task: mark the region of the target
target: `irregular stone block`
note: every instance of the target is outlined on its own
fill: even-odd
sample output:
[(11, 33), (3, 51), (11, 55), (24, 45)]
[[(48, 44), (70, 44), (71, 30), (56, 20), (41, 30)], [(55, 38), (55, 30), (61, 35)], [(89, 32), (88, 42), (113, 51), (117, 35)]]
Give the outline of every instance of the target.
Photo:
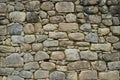
[(7, 53), (8, 53), (11, 52), (9, 53), (15, 52), (15, 48), (11, 46), (5, 46), (1, 45), (0, 48), (0, 52)]
[(6, 35), (7, 33), (7, 31), (6, 26), (0, 26), (0, 36)]
[(30, 79), (28, 78), (32, 78), (33, 74), (32, 76), (32, 72), (28, 71), (22, 71), (19, 73), (20, 77)]
[(7, 11), (7, 7), (5, 3), (0, 3), (0, 12), (4, 13), (5, 12)]
[(116, 42), (118, 43), (114, 43), (113, 46), (114, 48), (119, 50), (120, 48), (120, 42)]
[(47, 25), (43, 26), (43, 29), (47, 31), (52, 31), (57, 29), (57, 25), (53, 24), (45, 24)]
[(71, 40), (75, 40), (80, 41), (84, 40), (84, 38), (85, 38), (83, 33), (69, 33), (68, 35)]
[(86, 35), (85, 40), (88, 42), (98, 42), (99, 38), (97, 34), (95, 33), (90, 33)]
[(33, 56), (29, 53), (27, 53), (23, 56), (24, 62), (29, 62), (33, 61)]
[(82, 5), (87, 6), (99, 4), (98, 3), (99, 0), (82, 0), (81, 3)]
[(51, 70), (55, 69), (55, 64), (51, 62), (45, 62), (41, 63), (42, 70), (43, 69), (47, 70)]
[(57, 23), (64, 22), (64, 17), (62, 16), (54, 16), (50, 17), (50, 22), (53, 23)]
[(25, 35), (24, 39), (25, 43), (31, 43), (35, 42), (35, 35)]
[(8, 76), (7, 80), (23, 80), (25, 79), (18, 76)]
[(43, 43), (44, 46), (47, 47), (53, 47), (58, 46), (58, 41), (56, 40), (45, 40)]
[(47, 10), (52, 10), (54, 8), (54, 4), (53, 3), (48, 1), (49, 2), (43, 2), (41, 5), (41, 9), (44, 10), (49, 11)]
[(111, 26), (110, 28), (113, 34), (116, 35), (120, 35), (120, 26)]
[(113, 62), (109, 62), (108, 64), (108, 68), (111, 70), (119, 70), (120, 68), (120, 61), (115, 61)]
[(26, 70), (30, 70), (39, 69), (39, 65), (38, 62), (31, 62), (24, 64), (24, 69)]
[(49, 32), (49, 37), (55, 39), (62, 39), (67, 38), (67, 34), (64, 32)]
[(65, 54), (63, 52), (59, 51), (54, 51), (56, 52), (52, 52), (51, 57), (51, 59), (56, 60), (63, 60), (65, 58)]
[(12, 43), (18, 44), (19, 43), (24, 43), (24, 37), (22, 36), (12, 36), (11, 39), (12, 39)]
[(67, 80), (77, 80), (77, 72), (72, 71), (68, 73), (67, 74)]
[(48, 37), (47, 35), (36, 35), (36, 38), (37, 42), (41, 42), (45, 41)]

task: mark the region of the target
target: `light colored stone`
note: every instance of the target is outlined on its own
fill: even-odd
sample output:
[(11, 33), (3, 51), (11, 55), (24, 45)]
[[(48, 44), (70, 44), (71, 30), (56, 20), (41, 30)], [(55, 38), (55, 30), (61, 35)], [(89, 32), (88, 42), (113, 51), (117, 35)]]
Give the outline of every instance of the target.
[(7, 7), (5, 3), (0, 3), (0, 12), (4, 12), (3, 13), (7, 11)]
[(25, 41), (25, 43), (31, 43), (35, 42), (35, 35), (25, 35), (24, 39)]
[(103, 35), (107, 35), (110, 31), (110, 29), (108, 28), (99, 28), (98, 31), (99, 34)]
[(115, 43), (115, 42), (119, 41), (119, 38), (115, 36), (109, 36), (105, 38), (107, 39), (106, 40), (111, 43)]
[(69, 22), (75, 22), (76, 20), (77, 19), (75, 14), (69, 13), (71, 14), (67, 14), (66, 17), (66, 21)]
[(108, 64), (108, 68), (111, 70), (116, 70), (120, 69), (120, 61), (116, 61), (112, 62), (109, 62)]
[(25, 79), (18, 76), (8, 76), (7, 80), (23, 80)]
[(43, 45), (40, 43), (33, 43), (32, 46), (32, 50), (34, 51), (38, 51), (43, 49)]
[(43, 26), (43, 29), (47, 31), (52, 31), (57, 29), (57, 26), (54, 24), (45, 24), (47, 25)]
[(31, 50), (31, 45), (29, 44), (20, 44), (21, 51), (24, 52)]
[(114, 43), (113, 46), (115, 49), (119, 50), (120, 48), (120, 42), (116, 42), (118, 43)]
[(11, 52), (9, 53), (14, 52), (15, 52), (15, 48), (11, 46), (5, 46), (1, 45), (0, 48), (0, 52), (7, 53)]
[(27, 53), (23, 56), (24, 62), (29, 62), (33, 61), (33, 56), (29, 53)]
[(18, 44), (19, 43), (24, 43), (24, 37), (22, 36), (12, 36), (11, 39), (12, 39), (12, 43)]
[(88, 42), (76, 42), (75, 46), (76, 45), (82, 47), (86, 47), (90, 45), (90, 43)]
[(52, 52), (51, 57), (51, 59), (56, 60), (63, 60), (65, 58), (65, 54), (63, 52), (59, 51), (54, 51), (56, 52)]
[(56, 40), (45, 40), (43, 43), (44, 46), (47, 47), (53, 47), (58, 46), (58, 41)]
[(81, 30), (86, 31), (90, 31), (91, 29), (91, 24), (89, 23), (84, 23), (86, 24), (82, 24), (80, 27)]
[(49, 37), (55, 39), (62, 39), (67, 38), (67, 34), (64, 32), (49, 32)]
[(98, 4), (98, 0), (81, 0), (83, 5), (85, 6), (94, 5)]
[(86, 35), (85, 40), (85, 41), (90, 42), (98, 42), (99, 38), (97, 34), (95, 33), (90, 33)]
[(6, 26), (0, 26), (0, 36), (5, 35), (7, 34), (7, 30)]
[(40, 23), (35, 23), (34, 26), (34, 30), (37, 34), (38, 33), (42, 31), (42, 24)]
[(113, 34), (116, 35), (120, 35), (120, 26), (111, 26), (110, 28)]
[(23, 29), (26, 34), (30, 34), (34, 33), (34, 28), (33, 24), (29, 23), (25, 25)]
[(72, 71), (68, 73), (67, 74), (67, 80), (77, 80), (77, 72)]
[(101, 16), (95, 15), (90, 15), (89, 17), (90, 23), (100, 23), (101, 21)]
[(52, 10), (54, 8), (54, 4), (53, 3), (48, 1), (49, 2), (43, 2), (41, 5), (41, 9), (44, 10), (49, 11), (47, 10)]
[(45, 62), (41, 63), (42, 70), (43, 69), (47, 70), (51, 70), (55, 69), (55, 64), (51, 62)]
[(32, 76), (32, 72), (28, 71), (21, 71), (19, 75), (21, 76), (19, 77), (30, 79), (28, 78), (32, 78), (33, 74)]
[(71, 40), (75, 40), (79, 41), (84, 40), (84, 34), (82, 33), (72, 33), (68, 34), (68, 35)]
[(39, 65), (38, 62), (30, 62), (25, 64), (24, 65), (24, 70), (32, 70), (39, 69)]

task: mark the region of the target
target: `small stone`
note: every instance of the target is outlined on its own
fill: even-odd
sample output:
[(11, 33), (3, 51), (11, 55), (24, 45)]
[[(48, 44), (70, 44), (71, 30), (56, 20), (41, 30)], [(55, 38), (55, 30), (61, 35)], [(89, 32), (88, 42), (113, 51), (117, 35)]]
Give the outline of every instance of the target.
[(39, 19), (38, 15), (34, 12), (27, 12), (26, 19), (28, 23), (35, 23), (39, 21)]
[(71, 61), (75, 61), (80, 59), (79, 55), (78, 54), (78, 50), (76, 49), (67, 49), (65, 50), (66, 60)]
[(80, 28), (81, 30), (86, 31), (90, 31), (91, 30), (91, 26), (90, 23), (86, 23), (80, 26)]
[[(51, 2), (43, 2), (41, 5), (41, 9), (44, 10), (49, 11), (47, 10), (52, 10), (54, 6), (55, 5)], [(46, 6), (47, 6), (47, 7), (46, 8)]]
[(109, 43), (114, 43), (120, 40), (119, 39), (119, 38), (115, 36), (108, 36), (110, 37), (106, 37), (106, 41), (111, 42)]
[(78, 12), (82, 12), (83, 10), (83, 6), (79, 5), (76, 5), (76, 11)]
[(94, 14), (98, 13), (98, 7), (93, 6), (89, 7), (91, 6), (87, 7), (83, 10), (88, 14)]
[(23, 65), (23, 60), (18, 53), (13, 53), (15, 54), (11, 54), (11, 55), (6, 57), (7, 65), (9, 67), (22, 67)]
[(79, 79), (82, 80), (97, 80), (97, 71), (93, 70), (87, 70), (85, 71), (81, 71), (81, 73), (79, 75)]
[(38, 62), (30, 62), (25, 64), (24, 65), (24, 70), (30, 70), (39, 69), (39, 65)]
[(110, 29), (108, 28), (99, 28), (98, 31), (99, 34), (103, 35), (107, 35), (110, 31)]
[(105, 71), (107, 67), (106, 68), (106, 63), (103, 61), (95, 61), (91, 63), (94, 69), (100, 71)]
[(29, 1), (31, 2), (27, 2), (25, 6), (26, 10), (29, 11), (38, 11), (40, 8), (40, 2), (38, 1)]
[(59, 71), (67, 71), (67, 67), (65, 66), (56, 66), (56, 69)]
[(95, 15), (90, 15), (89, 17), (90, 23), (100, 23), (101, 21), (101, 16)]
[(65, 58), (65, 54), (63, 52), (59, 51), (54, 51), (56, 52), (52, 52), (51, 57), (51, 59), (56, 60), (63, 60)]
[(44, 11), (40, 11), (39, 14), (40, 17), (43, 18), (47, 18), (47, 13)]
[(37, 34), (38, 33), (42, 31), (42, 24), (40, 23), (35, 23), (34, 26), (34, 30)]
[(112, 24), (112, 20), (110, 19), (106, 19), (102, 20), (102, 23), (106, 26), (111, 26)]
[(100, 80), (119, 80), (119, 72), (117, 71), (109, 71), (107, 72), (100, 72), (99, 75)]
[(42, 70), (39, 70), (35, 71), (35, 75), (34, 73), (35, 79), (37, 79), (48, 78), (49, 76), (49, 71)]
[(77, 80), (77, 72), (72, 71), (68, 73), (67, 74), (67, 80)]
[(90, 33), (86, 35), (85, 40), (85, 41), (90, 42), (98, 42), (98, 38), (99, 39), (97, 34), (95, 33)]
[(8, 19), (2, 19), (1, 21), (0, 19), (0, 24), (3, 25), (9, 24), (10, 23)]
[(119, 70), (120, 68), (120, 61), (115, 61), (113, 62), (108, 62), (108, 66), (109, 70)]
[(51, 73), (50, 76), (50, 80), (65, 80), (65, 73), (59, 71), (55, 71)]
[(109, 43), (106, 43), (102, 44), (91, 44), (91, 50), (96, 50), (107, 51), (111, 51), (111, 44)]
[(23, 56), (24, 62), (29, 62), (33, 61), (33, 56), (29, 53), (27, 53)]
[(99, 0), (99, 6), (104, 6), (105, 5), (107, 0)]
[(25, 35), (24, 39), (25, 41), (25, 43), (30, 43), (35, 42), (35, 36), (33, 35)]
[(74, 4), (71, 2), (59, 2), (57, 3), (56, 3), (55, 7), (58, 12), (74, 12)]
[(62, 39), (67, 38), (67, 34), (64, 32), (49, 32), (49, 37), (55, 39)]
[(0, 26), (0, 36), (6, 35), (7, 33), (7, 31), (6, 26)]
[(23, 80), (25, 79), (18, 76), (8, 76), (7, 80)]
[(89, 6), (98, 4), (98, 0), (82, 0), (81, 3), (85, 6)]
[(48, 15), (50, 16), (54, 16), (56, 13), (56, 11), (48, 11)]
[(33, 43), (32, 46), (32, 50), (34, 51), (38, 51), (43, 49), (43, 45), (40, 43)]
[(23, 28), (23, 26), (22, 25), (18, 23), (14, 23), (14, 24), (8, 27), (8, 33), (11, 35), (21, 35)]
[(54, 16), (50, 17), (50, 22), (53, 23), (57, 23), (64, 22), (64, 17), (62, 16)]
[(88, 42), (76, 42), (75, 46), (76, 45), (82, 47), (86, 47), (90, 45), (90, 43)]
[(24, 4), (23, 4), (19, 2), (18, 1), (15, 5), (14, 9), (15, 7), (15, 11), (16, 10), (20, 11), (24, 9)]
[(7, 7), (5, 3), (0, 3), (0, 14), (2, 12), (3, 13), (7, 11)]
[(104, 5), (105, 6), (99, 7), (99, 11), (103, 14), (107, 14), (109, 12), (108, 8), (109, 10), (108, 6)]
[(116, 42), (118, 43), (114, 43), (113, 46), (114, 48), (119, 50), (120, 48), (120, 42)]
[(43, 43), (44, 46), (47, 47), (53, 47), (58, 46), (58, 43), (60, 43), (56, 40), (45, 40)]
[(11, 46), (5, 46), (1, 45), (0, 48), (0, 52), (6, 53), (10, 53), (15, 52), (15, 48)]
[(11, 75), (13, 73), (14, 69), (15, 68), (0, 68), (0, 75), (2, 76), (7, 75)]
[(51, 70), (55, 69), (55, 64), (50, 62), (45, 62), (41, 63), (42, 70), (43, 69), (47, 70)]
[(49, 56), (46, 52), (40, 51), (36, 53), (35, 56), (35, 61), (37, 61), (49, 59)]
[(120, 35), (120, 26), (111, 26), (110, 28), (113, 34), (116, 35)]
[(30, 34), (34, 33), (34, 26), (30, 23), (29, 23), (25, 25), (23, 29), (25, 33), (26, 34)]
[(30, 79), (28, 78), (32, 78), (32, 72), (28, 71), (21, 71), (19, 75), (21, 76), (19, 77)]
[(12, 36), (11, 39), (12, 39), (12, 43), (18, 44), (19, 43), (24, 43), (24, 37), (22, 36)]
[(112, 17), (113, 25), (119, 25), (120, 23), (120, 21), (118, 17), (113, 17), (113, 19)]
[(63, 40), (61, 41), (60, 42), (60, 46), (72, 46), (74, 42), (72, 41), (67, 40)]
[(29, 44), (20, 44), (21, 48), (21, 51), (24, 52), (31, 50), (31, 45)]
[(76, 15), (71, 13), (69, 14), (67, 14), (66, 17), (66, 21), (69, 22), (75, 22), (76, 20)]
[(78, 28), (78, 24), (76, 23), (59, 23), (59, 30), (61, 31), (65, 31), (69, 32), (80, 29)]
[(52, 31), (57, 29), (57, 26), (53, 24), (45, 24), (47, 25), (43, 26), (43, 29), (47, 31)]
[(81, 51), (80, 53), (81, 59), (90, 60), (97, 60), (98, 58), (97, 53), (96, 52), (86, 51)]
[(68, 35), (71, 40), (75, 40), (79, 41), (84, 40), (84, 34), (82, 33), (72, 33), (68, 34)]
[(25, 12), (22, 12), (16, 11), (14, 12), (10, 12), (9, 17), (10, 20), (14, 22), (24, 22), (25, 20), (26, 15)]
[(43, 42), (44, 41), (48, 38), (47, 35), (36, 35), (37, 42)]

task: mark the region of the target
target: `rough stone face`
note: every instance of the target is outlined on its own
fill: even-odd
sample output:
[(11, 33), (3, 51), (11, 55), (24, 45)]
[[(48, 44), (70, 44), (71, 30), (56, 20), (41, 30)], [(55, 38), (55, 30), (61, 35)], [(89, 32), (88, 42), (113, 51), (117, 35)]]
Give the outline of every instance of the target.
[(0, 68), (0, 74), (1, 76), (6, 75), (11, 75), (13, 73), (14, 69), (15, 68)]
[(12, 39), (12, 43), (18, 44), (19, 43), (24, 43), (24, 37), (22, 36), (12, 36), (11, 39)]
[(76, 20), (77, 19), (75, 14), (69, 13), (71, 14), (67, 14), (66, 17), (66, 21), (69, 22), (75, 22)]
[(8, 76), (7, 80), (23, 80), (25, 79), (18, 76)]
[(7, 11), (7, 7), (5, 3), (0, 3), (0, 12), (4, 13), (5, 12)]
[(103, 35), (107, 35), (110, 31), (110, 29), (108, 28), (99, 28), (98, 31), (99, 34)]
[(71, 61), (79, 60), (80, 58), (78, 54), (78, 50), (76, 49), (67, 49), (65, 50), (66, 60)]
[(116, 42), (118, 43), (114, 43), (113, 46), (114, 48), (119, 50), (120, 48), (120, 42)]
[(32, 46), (32, 50), (34, 51), (38, 51), (43, 49), (43, 45), (40, 43), (33, 43)]
[(35, 42), (35, 36), (33, 35), (25, 35), (24, 39), (25, 41), (25, 43), (30, 43)]
[(54, 16), (50, 17), (50, 22), (53, 23), (57, 23), (64, 22), (64, 17), (62, 16)]
[(51, 73), (50, 76), (50, 80), (65, 80), (65, 73), (59, 71), (55, 71)]
[(36, 62), (30, 62), (25, 64), (24, 65), (24, 70), (30, 70), (39, 69), (39, 64)]
[(9, 19), (14, 22), (24, 22), (25, 20), (26, 15), (25, 12), (24, 12), (14, 11), (16, 12), (11, 12), (9, 15)]
[(79, 79), (82, 80), (97, 80), (97, 71), (93, 70), (84, 70), (86, 71), (81, 71), (81, 73), (79, 75)]
[(97, 34), (95, 33), (90, 33), (86, 35), (85, 40), (88, 42), (98, 42), (99, 38)]
[(90, 23), (100, 23), (101, 21), (101, 16), (95, 15), (90, 15), (89, 17)]
[(25, 52), (31, 50), (31, 45), (30, 44), (26, 44), (22, 43), (24, 44), (20, 44), (20, 47), (22, 51), (20, 52)]
[(47, 70), (51, 70), (55, 69), (55, 64), (50, 62), (45, 62), (41, 63), (42, 70), (43, 69)]
[(7, 31), (6, 26), (0, 26), (0, 37), (2, 35), (6, 35), (7, 33)]
[(58, 12), (74, 12), (74, 4), (71, 2), (59, 2), (57, 3), (56, 3), (55, 7)]
[(49, 37), (55, 39), (62, 39), (67, 38), (67, 34), (64, 32), (49, 32)]
[(11, 46), (5, 46), (1, 45), (0, 48), (0, 52), (7, 53), (8, 53), (11, 52), (9, 53), (15, 52), (15, 48)]
[(77, 72), (72, 71), (68, 73), (67, 76), (67, 80), (77, 80)]
[(118, 37), (114, 36), (110, 36), (106, 38), (107, 41), (111, 43), (114, 43), (118, 41), (120, 39)]
[(9, 55), (11, 56), (6, 57), (7, 65), (9, 67), (22, 67), (23, 65), (23, 60), (18, 53), (14, 53), (14, 54)]
[(98, 4), (98, 0), (82, 0), (81, 3), (85, 6), (95, 5)]
[(57, 26), (53, 24), (45, 24), (47, 25), (43, 26), (43, 29), (47, 31), (52, 31), (57, 29)]
[(106, 61), (115, 61), (119, 60), (120, 56), (119, 57), (119, 52), (117, 53), (109, 53), (103, 54), (103, 59)]
[(29, 53), (27, 53), (23, 56), (24, 62), (29, 62), (33, 61), (33, 56)]
[(23, 78), (32, 78), (32, 72), (28, 71), (21, 71), (19, 75)]
[(24, 5), (22, 3), (18, 2), (15, 4), (15, 8), (14, 6), (15, 10), (16, 10), (20, 11), (24, 9)]
[(51, 2), (43, 2), (41, 5), (41, 9), (44, 10), (49, 11), (47, 10), (52, 10), (54, 6), (55, 5)]
[(56, 40), (45, 40), (43, 43), (44, 46), (47, 47), (53, 47), (58, 46), (58, 41)]
[(54, 51), (56, 52), (52, 52), (51, 57), (51, 59), (56, 60), (63, 60), (65, 58), (65, 54), (63, 52), (59, 51)]
[(114, 35), (120, 35), (120, 26), (111, 26), (111, 30)]
[(31, 24), (29, 23), (25, 25), (23, 29), (26, 34), (30, 34), (34, 33), (34, 26)]
[(81, 30), (86, 31), (90, 31), (91, 30), (91, 26), (90, 23), (86, 23), (80, 26), (80, 28)]
[(108, 68), (111, 70), (115, 70), (120, 69), (120, 61), (116, 61), (112, 62), (109, 62), (108, 64)]
[(68, 35), (71, 40), (79, 40), (77, 41), (81, 40), (80, 41), (83, 40), (84, 40), (84, 34), (82, 33), (72, 33), (68, 34)]
[(37, 42), (42, 42), (46, 40), (48, 38), (47, 35), (36, 35), (36, 38)]

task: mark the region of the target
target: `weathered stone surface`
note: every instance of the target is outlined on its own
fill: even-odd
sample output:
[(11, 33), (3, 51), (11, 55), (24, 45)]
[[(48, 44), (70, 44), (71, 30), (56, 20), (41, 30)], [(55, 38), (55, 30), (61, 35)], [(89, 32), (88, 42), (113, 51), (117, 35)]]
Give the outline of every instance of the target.
[(95, 15), (90, 15), (89, 17), (90, 23), (100, 23), (101, 21), (101, 16)]
[(87, 7), (83, 10), (88, 14), (94, 14), (98, 13), (98, 7), (92, 6), (88, 6), (90, 7)]
[(111, 43), (114, 43), (118, 41), (120, 39), (118, 37), (114, 36), (108, 36), (110, 37), (106, 37), (106, 40)]
[(96, 52), (86, 51), (81, 51), (80, 53), (81, 59), (90, 60), (97, 60), (98, 58), (97, 53)]
[(112, 24), (112, 20), (110, 19), (104, 19), (103, 18), (102, 23), (107, 26), (111, 26)]
[(45, 40), (43, 43), (44, 46), (47, 47), (53, 47), (58, 46), (58, 41), (56, 40)]
[(100, 80), (119, 80), (119, 72), (117, 71), (109, 71), (107, 72), (100, 72), (99, 75)]
[(76, 42), (75, 46), (76, 45), (82, 47), (86, 47), (90, 45), (90, 43), (86, 42)]
[(72, 46), (74, 42), (72, 41), (67, 40), (63, 40), (61, 41), (60, 42), (60, 46)]
[(113, 34), (116, 35), (120, 35), (120, 26), (112, 26), (110, 27)]
[(54, 4), (53, 3), (48, 1), (49, 2), (43, 2), (41, 5), (41, 9), (44, 10), (49, 11), (47, 10), (52, 10), (54, 6)]
[(29, 53), (27, 53), (23, 56), (24, 62), (29, 62), (33, 61), (33, 56)]
[(30, 34), (34, 33), (34, 26), (31, 24), (29, 23), (25, 25), (23, 29), (26, 34)]
[(21, 52), (25, 52), (31, 50), (31, 45), (30, 44), (26, 44), (22, 43), (24, 44), (20, 44)]
[(36, 38), (37, 42), (42, 42), (46, 40), (48, 38), (47, 35), (36, 35)]
[(23, 65), (23, 60), (18, 53), (13, 53), (15, 54), (12, 54), (6, 57), (7, 65), (9, 67), (22, 67)]
[(20, 77), (25, 78), (32, 78), (33, 74), (32, 76), (32, 72), (28, 71), (22, 71), (19, 73)]
[(78, 50), (76, 49), (67, 49), (65, 50), (66, 60), (71, 61), (75, 61), (80, 59), (78, 52)]
[(71, 40), (75, 40), (79, 41), (84, 40), (84, 34), (82, 33), (72, 33), (68, 34), (68, 35)]
[(120, 48), (120, 42), (116, 42), (118, 43), (114, 43), (113, 46), (114, 48), (119, 50)]
[(77, 72), (72, 71), (68, 73), (67, 74), (67, 80), (77, 80)]
[(51, 62), (45, 62), (41, 63), (42, 70), (43, 69), (47, 70), (51, 70), (55, 69), (55, 64)]
[(35, 33), (38, 33), (42, 31), (42, 24), (40, 23), (35, 23), (34, 25), (34, 29)]
[(56, 52), (52, 52), (51, 57), (51, 59), (56, 60), (63, 60), (65, 58), (65, 54), (63, 52), (59, 51), (54, 51)]
[(119, 53), (120, 55), (119, 51), (118, 53), (109, 53), (103, 54), (103, 59), (106, 61), (115, 61), (119, 60), (120, 56)]
[(24, 43), (24, 37), (22, 36), (12, 36), (11, 39), (12, 39), (12, 43), (18, 44), (19, 43)]
[(86, 23), (80, 26), (80, 28), (81, 30), (86, 31), (90, 31), (91, 30), (91, 26), (90, 23)]
[(67, 14), (66, 17), (66, 21), (69, 22), (75, 22), (76, 20), (77, 19), (75, 14), (69, 13), (71, 14)]
[(65, 80), (65, 73), (59, 71), (55, 71), (51, 73), (50, 76), (50, 80)]
[(14, 11), (16, 12), (11, 12), (9, 15), (9, 19), (14, 22), (24, 22), (25, 20), (26, 15), (25, 12), (24, 12)]
[(4, 75), (2, 76), (7, 75), (11, 75), (14, 70), (14, 68), (0, 68), (0, 74), (1, 76)]
[(62, 16), (54, 16), (50, 17), (50, 22), (53, 23), (57, 23), (64, 22), (64, 17)]
[(56, 3), (55, 7), (58, 12), (74, 12), (74, 4), (71, 2), (59, 2), (57, 3)]
[(105, 43), (107, 44), (92, 44), (91, 46), (91, 50), (97, 50), (106, 51), (110, 51), (111, 49), (111, 44), (109, 43)]
[(95, 5), (98, 4), (98, 0), (82, 0), (81, 3), (85, 6)]
[(1, 45), (0, 48), (0, 52), (7, 53), (11, 52), (9, 53), (14, 52), (15, 52), (15, 48), (11, 46), (7, 46)]
[(108, 68), (111, 70), (119, 70), (120, 68), (120, 61), (115, 61), (113, 62), (109, 62), (108, 64)]
[[(110, 12), (113, 14), (120, 14), (120, 8), (119, 10), (120, 6), (118, 5), (114, 5), (116, 6), (110, 6)], [(115, 1), (114, 0), (114, 2), (115, 2)]]
[(98, 31), (99, 34), (103, 35), (107, 35), (110, 31), (110, 29), (108, 28), (99, 28)]
[(80, 29), (78, 28), (78, 24), (76, 23), (59, 23), (59, 30), (62, 31), (67, 31), (69, 32), (72, 31)]
[(39, 14), (40, 17), (43, 18), (47, 18), (47, 13), (44, 11), (40, 11)]
[(54, 24), (45, 24), (47, 25), (43, 26), (43, 29), (47, 31), (52, 31), (57, 29), (57, 26)]
[(0, 26), (0, 36), (6, 35), (7, 33), (7, 31), (6, 26)]
[(33, 35), (25, 35), (24, 39), (25, 41), (25, 43), (30, 43), (35, 42), (35, 36)]
[(15, 7), (15, 11), (16, 10), (20, 11), (24, 9), (24, 4), (23, 4), (19, 2), (18, 1), (15, 5), (14, 9)]
[(38, 51), (43, 49), (43, 45), (40, 43), (33, 43), (32, 46), (32, 50), (34, 51)]
[(64, 32), (49, 32), (49, 37), (55, 39), (62, 39), (67, 38), (67, 34)]
[(24, 65), (24, 70), (30, 70), (39, 69), (39, 65), (38, 62), (30, 62), (25, 64)]
[(120, 21), (118, 17), (113, 17), (112, 20), (114, 25), (119, 25), (120, 23)]
[(35, 76), (35, 80), (36, 79), (48, 78), (49, 76), (49, 71), (41, 70), (37, 70), (34, 75)]
[(7, 11), (7, 7), (5, 3), (0, 3), (0, 12), (4, 13), (5, 12)]
[(7, 80), (23, 80), (25, 79), (18, 76), (8, 76)]
[(95, 33), (90, 33), (86, 35), (85, 40), (88, 42), (98, 42), (99, 38), (97, 34)]

